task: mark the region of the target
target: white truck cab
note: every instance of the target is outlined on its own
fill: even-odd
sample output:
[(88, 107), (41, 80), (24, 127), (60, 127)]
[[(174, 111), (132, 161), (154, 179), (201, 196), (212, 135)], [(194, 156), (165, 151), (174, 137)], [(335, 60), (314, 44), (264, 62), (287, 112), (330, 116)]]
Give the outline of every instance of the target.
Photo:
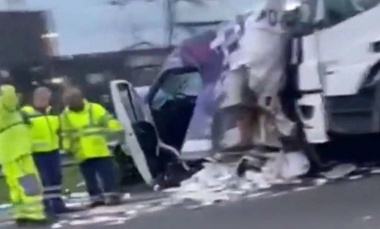
[(300, 6), (298, 10), (298, 20), (295, 24), (297, 35), (293, 42), (292, 48), (294, 52), (292, 63), (297, 65), (297, 86), (300, 96), (297, 100), (297, 110), (301, 120), (304, 124), (304, 131), (308, 142), (315, 144), (329, 142), (329, 133), (348, 134), (347, 135), (380, 133), (380, 28), (376, 25), (380, 19), (380, 0), (300, 0)]

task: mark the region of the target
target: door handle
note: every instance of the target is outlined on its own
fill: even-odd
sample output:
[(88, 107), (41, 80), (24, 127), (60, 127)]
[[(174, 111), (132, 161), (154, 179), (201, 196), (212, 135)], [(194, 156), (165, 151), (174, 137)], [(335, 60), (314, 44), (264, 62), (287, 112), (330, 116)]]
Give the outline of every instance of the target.
[(329, 61), (322, 63), (322, 73), (325, 75), (330, 75), (335, 73), (335, 70), (331, 70), (338, 64), (338, 61)]
[(376, 41), (375, 41), (370, 44), (370, 48), (371, 52), (375, 53), (379, 53), (380, 51), (380, 40)]

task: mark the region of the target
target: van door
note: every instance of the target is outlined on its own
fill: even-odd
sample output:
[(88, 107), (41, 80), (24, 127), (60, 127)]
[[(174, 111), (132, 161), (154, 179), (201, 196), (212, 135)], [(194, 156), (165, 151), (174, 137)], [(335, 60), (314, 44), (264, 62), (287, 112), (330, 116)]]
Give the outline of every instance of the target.
[(148, 106), (144, 104), (143, 99), (139, 97), (132, 84), (125, 80), (114, 80), (110, 82), (110, 90), (115, 112), (118, 119), (122, 124), (125, 132), (125, 140), (123, 148), (127, 150), (131, 156), (139, 172), (147, 184), (153, 185), (155, 176), (156, 174), (155, 165), (158, 153), (158, 139), (155, 127), (152, 120)]

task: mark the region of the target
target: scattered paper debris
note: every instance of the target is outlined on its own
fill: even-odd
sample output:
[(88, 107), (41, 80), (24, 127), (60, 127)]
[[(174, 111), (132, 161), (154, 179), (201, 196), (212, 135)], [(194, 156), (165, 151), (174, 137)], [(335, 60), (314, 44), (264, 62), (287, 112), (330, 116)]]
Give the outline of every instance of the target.
[(355, 165), (351, 164), (343, 164), (335, 166), (332, 170), (331, 170), (327, 172), (321, 174), (324, 176), (329, 179), (337, 179), (342, 178), (348, 175), (354, 171), (355, 171), (357, 167)]
[(351, 180), (355, 180), (363, 178), (363, 175), (357, 175), (355, 176), (350, 176), (349, 179)]
[(52, 225), (51, 228), (54, 229), (60, 228), (64, 226), (63, 225), (59, 223), (56, 223)]
[(315, 188), (315, 186), (311, 186), (307, 187), (298, 187), (293, 189), (293, 191), (300, 192), (298, 191), (303, 191), (310, 190)]
[(136, 209), (143, 209), (148, 207), (148, 206), (140, 204), (137, 205), (133, 207)]
[(107, 216), (96, 216), (98, 217), (93, 217), (88, 219), (82, 220), (74, 220), (69, 223), (70, 225), (75, 226), (82, 225), (95, 224), (107, 222), (118, 222), (118, 221), (127, 219), (127, 217), (123, 217)]
[(380, 174), (380, 168), (376, 169), (371, 170), (371, 173), (374, 174)]
[(260, 173), (256, 173), (251, 171), (247, 171), (245, 175), (245, 177), (248, 181), (255, 182), (256, 186), (257, 184), (258, 189), (266, 189), (271, 187), (271, 185), (265, 180), (264, 175)]
[(151, 213), (159, 211), (166, 209), (166, 207), (162, 206), (154, 206), (146, 210), (147, 213)]
[(367, 221), (373, 219), (373, 217), (369, 215), (367, 216), (362, 217), (363, 222), (364, 221)]
[(130, 210), (126, 212), (128, 215), (133, 215), (137, 214), (137, 211), (135, 210)]
[(269, 197), (278, 197), (283, 196), (289, 193), (289, 191), (284, 191), (275, 193), (269, 195)]
[(125, 224), (126, 220), (122, 219), (123, 220), (118, 220), (114, 222), (104, 224), (107, 226), (118, 225), (120, 225)]
[[(170, 193), (172, 198), (176, 203), (187, 200), (191, 200), (197, 202), (199, 206), (205, 206), (225, 201), (234, 201), (251, 195), (251, 199), (259, 190), (269, 189), (273, 184), (299, 184), (303, 181), (296, 178), (306, 173), (310, 167), (310, 163), (303, 153), (299, 152), (292, 152), (288, 153), (278, 153), (269, 158), (267, 162), (262, 165), (263, 167), (261, 172), (249, 170), (245, 171), (241, 177), (237, 176), (238, 163), (224, 163), (210, 162), (204, 163), (204, 168), (190, 178), (182, 182), (180, 187), (168, 189), (163, 191)], [(168, 206), (173, 204), (169, 202), (167, 203), (161, 205)]]
[(123, 200), (127, 200), (131, 199), (131, 194), (129, 193), (124, 193), (122, 198)]
[(321, 186), (327, 183), (328, 181), (328, 180), (323, 178), (319, 178), (314, 180), (314, 185), (317, 186)]
[(309, 171), (310, 167), (310, 163), (306, 156), (301, 152), (290, 152), (284, 153), (282, 152), (277, 154), (277, 156), (269, 160), (266, 164), (262, 169), (265, 177), (271, 182), (279, 179), (289, 181), (301, 175), (305, 174)]
[(302, 182), (302, 180), (300, 179), (296, 179), (292, 180), (288, 183), (295, 184), (301, 184)]
[(263, 192), (253, 193), (246, 196), (248, 198), (255, 198), (265, 195), (272, 193), (267, 191), (265, 192)]

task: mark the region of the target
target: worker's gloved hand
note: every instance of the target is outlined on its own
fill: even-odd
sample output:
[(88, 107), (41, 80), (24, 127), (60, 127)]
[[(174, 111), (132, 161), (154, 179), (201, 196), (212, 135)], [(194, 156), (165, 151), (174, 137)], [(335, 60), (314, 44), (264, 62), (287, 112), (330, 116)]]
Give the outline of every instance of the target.
[(30, 125), (32, 124), (29, 117), (28, 116), (25, 112), (21, 111), (20, 113), (23, 121), (25, 124)]

